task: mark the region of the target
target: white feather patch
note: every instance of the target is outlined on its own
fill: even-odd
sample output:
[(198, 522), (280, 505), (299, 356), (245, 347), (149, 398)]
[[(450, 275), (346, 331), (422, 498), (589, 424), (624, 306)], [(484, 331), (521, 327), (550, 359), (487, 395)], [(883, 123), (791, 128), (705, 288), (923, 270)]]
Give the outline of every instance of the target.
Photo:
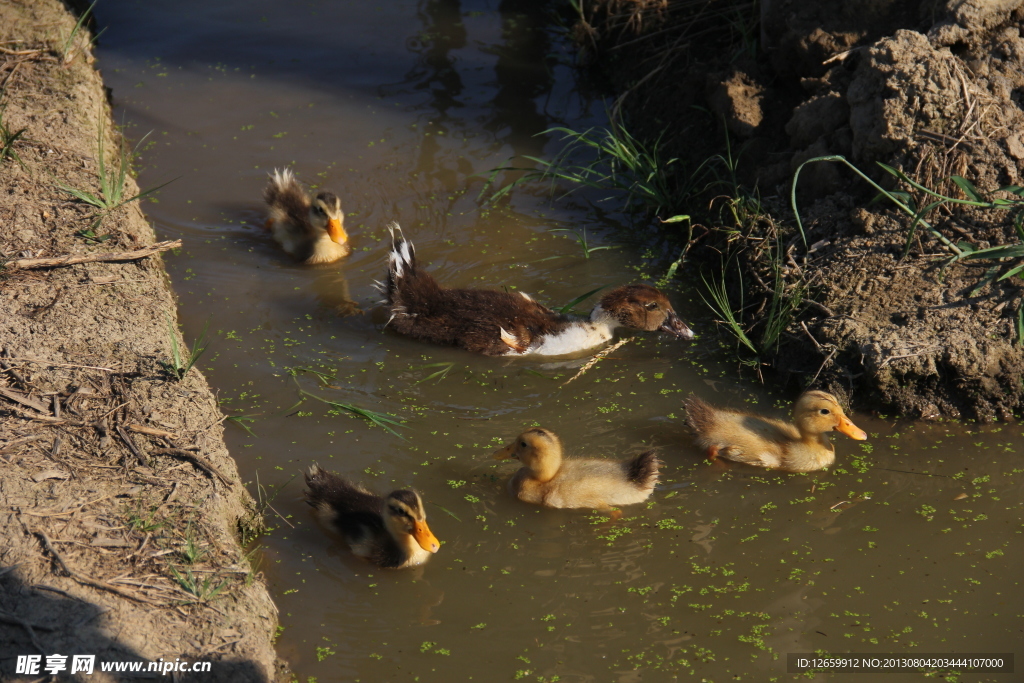
[(601, 322), (580, 321), (572, 324), (559, 333), (541, 337), (525, 351), (529, 354), (546, 355), (556, 355), (573, 354), (593, 348), (607, 342), (612, 338), (614, 328)]
[(389, 266), (396, 280), (401, 278), (403, 273), (402, 262), (400, 256), (397, 251), (392, 251), (389, 255)]
[(519, 341), (516, 336), (510, 333), (503, 328), (499, 326), (501, 341), (514, 350), (518, 352), (521, 347)]

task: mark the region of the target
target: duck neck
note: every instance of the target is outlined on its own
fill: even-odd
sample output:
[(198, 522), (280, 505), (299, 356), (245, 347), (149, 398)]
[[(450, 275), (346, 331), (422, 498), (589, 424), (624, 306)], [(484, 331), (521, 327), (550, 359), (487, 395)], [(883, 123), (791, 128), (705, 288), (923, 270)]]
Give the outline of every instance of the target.
[(557, 475), (562, 463), (562, 456), (559, 448), (554, 447), (545, 452), (544, 457), (537, 457), (529, 465), (532, 479), (541, 482), (547, 482), (553, 479)]
[(411, 534), (403, 534), (400, 536), (396, 537), (396, 541), (405, 552), (407, 559), (403, 566), (412, 566), (422, 564), (430, 557), (431, 553), (423, 549)]
[(833, 445), (829, 437), (827, 432), (801, 432), (801, 438), (802, 442), (810, 446), (818, 446), (827, 450), (832, 451), (833, 449)]
[(394, 518), (389, 515), (385, 515), (385, 523), (389, 534), (402, 552), (405, 558), (400, 566), (411, 566), (421, 564), (432, 554), (423, 549), (412, 535), (397, 522)]
[(615, 329), (622, 325), (617, 318), (599, 304), (593, 308), (590, 317), (590, 322), (597, 327), (602, 328), (606, 331), (609, 337), (611, 337)]

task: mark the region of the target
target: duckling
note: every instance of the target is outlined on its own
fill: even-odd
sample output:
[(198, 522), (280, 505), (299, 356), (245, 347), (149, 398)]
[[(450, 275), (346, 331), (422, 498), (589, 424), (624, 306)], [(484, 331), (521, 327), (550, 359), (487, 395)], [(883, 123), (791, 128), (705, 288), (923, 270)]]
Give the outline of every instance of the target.
[(397, 224), (391, 223), (393, 244), (385, 283), (378, 283), (391, 314), (389, 324), (400, 333), (423, 341), (459, 347), (473, 352), (495, 356), (532, 354), (550, 356), (581, 353), (608, 342), (618, 327), (651, 331), (660, 330), (681, 339), (691, 339), (694, 333), (677, 315), (667, 297), (654, 287), (638, 284), (622, 286), (604, 295), (587, 319), (558, 313), (536, 302), (523, 292), (444, 288), (427, 272), (417, 266), (414, 247), (403, 237)]
[(305, 475), (307, 489), (304, 493), (305, 500), (316, 509), (321, 518), (339, 531), (354, 554), (383, 568), (405, 568), (424, 564), (439, 548), (439, 543), (427, 525), (423, 502), (415, 491), (406, 489), (393, 491), (384, 498), (370, 492), (360, 485), (351, 483), (339, 475), (326, 471), (314, 464)]
[(346, 232), (343, 226), (344, 216), (339, 198), (332, 192), (320, 192), (311, 200), (296, 180), (290, 169), (274, 170), (264, 191), (264, 200), (268, 208), (267, 228), (284, 251), (305, 265), (332, 263), (347, 256), (351, 250)]
[(647, 451), (629, 460), (616, 460), (575, 458), (563, 459), (561, 441), (552, 431), (541, 428), (534, 428), (524, 432), (512, 442), (494, 454), (496, 460), (519, 459), (523, 465), (509, 482), (510, 492), (522, 501), (554, 508), (605, 508), (642, 502), (651, 495), (658, 480), (661, 462), (652, 451)]
[(794, 424), (741, 411), (715, 407), (694, 396), (690, 396), (685, 402), (689, 425), (696, 431), (698, 445), (707, 449), (709, 459), (713, 461), (719, 457), (756, 466), (792, 472), (805, 472), (823, 469), (833, 464), (835, 460), (834, 448), (826, 433), (834, 429), (856, 440), (867, 440), (867, 434), (852, 423), (834, 396), (822, 391), (807, 391), (798, 398), (793, 407), (792, 416)]

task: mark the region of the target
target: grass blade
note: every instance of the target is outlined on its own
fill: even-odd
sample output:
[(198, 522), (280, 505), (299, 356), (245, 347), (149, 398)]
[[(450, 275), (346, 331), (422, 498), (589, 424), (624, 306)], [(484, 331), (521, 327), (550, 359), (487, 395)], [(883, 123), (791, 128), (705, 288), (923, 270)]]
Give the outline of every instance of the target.
[(314, 394), (300, 390), (303, 395), (313, 398), (329, 405), (337, 409), (351, 413), (371, 423), (384, 429), (390, 433), (406, 441), (405, 437), (398, 433), (393, 427), (405, 428), (404, 424), (397, 420), (396, 416), (384, 413), (380, 413), (361, 408), (355, 405), (342, 403), (323, 398)]
[(80, 16), (73, 29), (64, 43), (61, 49), (61, 57), (64, 62), (68, 62), (69, 52), (70, 48), (76, 36), (92, 11), (95, 5), (98, 0), (95, 0)]
[(1018, 342), (1019, 345), (1024, 346), (1024, 302), (1022, 302), (1018, 310), (1018, 313), (1016, 327)]
[(434, 372), (429, 375), (428, 376), (414, 382), (415, 385), (438, 377), (438, 384), (456, 364), (453, 362), (441, 362), (439, 363), (428, 364), (414, 369), (426, 369), (436, 367), (441, 367), (442, 369)]
[(575, 307), (577, 305), (594, 294), (608, 287), (608, 284), (589, 291), (582, 295), (577, 297), (564, 306), (552, 309), (562, 314), (569, 314)]
[[(1022, 263), (1012, 268), (997, 280), (1000, 281), (1007, 279), (1020, 272), (1024, 269), (1024, 263)], [(1024, 277), (1024, 274), (1021, 275)]]
[(970, 181), (963, 177), (958, 175), (951, 175), (950, 178), (969, 198), (975, 202), (981, 203), (985, 203), (984, 199), (980, 194), (977, 189)]

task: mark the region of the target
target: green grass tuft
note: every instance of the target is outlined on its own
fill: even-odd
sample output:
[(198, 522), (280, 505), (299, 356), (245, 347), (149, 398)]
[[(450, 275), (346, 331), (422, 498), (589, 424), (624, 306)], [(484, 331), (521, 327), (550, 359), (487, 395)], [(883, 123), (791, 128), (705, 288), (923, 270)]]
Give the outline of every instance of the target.
[[(0, 163), (10, 158), (16, 161), (23, 169), (28, 170), (26, 166), (18, 154), (15, 148), (15, 144), (24, 138), (24, 134), (27, 128), (23, 128), (16, 131), (11, 128), (3, 121), (3, 117), (6, 111), (6, 107), (0, 107)], [(1, 99), (4, 92), (0, 92)]]
[[(648, 146), (630, 134), (622, 124), (613, 120), (607, 128), (593, 128), (580, 132), (564, 127), (549, 128), (538, 135), (562, 134), (563, 147), (551, 161), (530, 156), (521, 157), (537, 165), (533, 168), (503, 167), (491, 170), (483, 193), (492, 187), (498, 174), (505, 172), (522, 172), (518, 178), (494, 192), (490, 198), (492, 202), (504, 197), (521, 184), (540, 181), (550, 183), (551, 193), (555, 194), (558, 182), (566, 182), (578, 187), (586, 187), (612, 194), (598, 200), (603, 201), (625, 194), (625, 206), (630, 213), (662, 214), (688, 198), (703, 176), (704, 164), (690, 174), (685, 187), (680, 187), (672, 172), (679, 159), (663, 159), (659, 140)], [(664, 222), (673, 222), (674, 216)]]
[[(94, 240), (102, 240), (94, 232), (106, 217), (116, 210), (134, 201), (140, 200), (156, 192), (174, 180), (155, 186), (130, 197), (125, 197), (125, 184), (130, 165), (130, 155), (126, 147), (122, 142), (115, 169), (108, 169), (105, 158), (104, 132), (101, 119), (98, 135), (98, 176), (100, 187), (98, 194), (72, 187), (58, 180), (55, 184), (57, 188), (84, 203), (97, 209), (89, 230), (93, 235), (81, 235)], [(148, 134), (139, 141), (140, 146)]]
[(168, 326), (169, 344), (171, 348), (171, 361), (158, 361), (166, 374), (180, 381), (196, 363), (209, 346), (208, 334), (209, 320), (207, 320), (199, 337), (194, 342), (190, 351), (183, 355), (174, 325), (169, 316), (165, 314)]

